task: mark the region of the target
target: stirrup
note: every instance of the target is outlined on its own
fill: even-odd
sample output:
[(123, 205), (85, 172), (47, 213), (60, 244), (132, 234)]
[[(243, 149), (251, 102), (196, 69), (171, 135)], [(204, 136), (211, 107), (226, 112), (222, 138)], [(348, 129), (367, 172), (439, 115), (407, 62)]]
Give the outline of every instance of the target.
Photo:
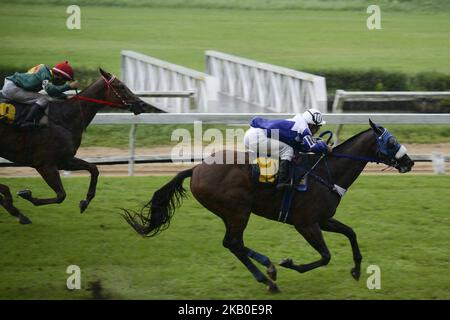
[(34, 122), (25, 122), (19, 125), (20, 128), (39, 128), (39, 124), (37, 124)]
[(288, 182), (282, 182), (284, 183), (279, 183), (276, 185), (276, 189), (280, 190), (288, 188), (291, 188), (292, 186), (292, 184)]

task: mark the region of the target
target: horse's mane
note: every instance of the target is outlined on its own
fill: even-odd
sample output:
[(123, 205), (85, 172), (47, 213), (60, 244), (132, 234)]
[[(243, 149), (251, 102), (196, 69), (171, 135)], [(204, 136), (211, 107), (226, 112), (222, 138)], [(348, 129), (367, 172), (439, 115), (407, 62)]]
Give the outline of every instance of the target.
[(100, 80), (102, 79), (100, 78), (99, 78), (95, 80), (87, 86), (87, 87), (77, 93), (80, 95), (84, 93), (93, 86)]
[[(66, 100), (57, 99), (51, 100), (49, 102), (49, 108), (50, 106), (52, 107), (55, 105), (59, 108), (61, 104), (67, 101), (73, 100), (73, 97), (76, 97), (74, 96), (72, 97), (71, 97)], [(87, 87), (77, 93), (80, 95), (84, 93), (94, 85), (100, 79), (96, 79), (96, 80), (89, 84)]]
[(337, 152), (339, 151), (348, 145), (351, 144), (362, 135), (368, 132), (368, 131), (372, 131), (371, 127), (349, 138), (334, 148), (332, 149)]

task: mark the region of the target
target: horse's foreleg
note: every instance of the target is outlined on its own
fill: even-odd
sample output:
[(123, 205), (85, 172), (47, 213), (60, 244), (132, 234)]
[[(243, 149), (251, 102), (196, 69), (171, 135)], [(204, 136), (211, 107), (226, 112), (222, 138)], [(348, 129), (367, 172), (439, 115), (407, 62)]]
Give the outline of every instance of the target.
[(56, 194), (56, 198), (44, 198), (46, 199), (33, 198), (31, 190), (23, 190), (18, 192), (18, 195), (34, 204), (36, 206), (52, 204), (57, 203), (61, 203), (65, 200), (66, 194), (64, 188), (62, 184), (58, 169), (52, 166), (43, 166), (36, 169), (45, 181), (53, 190)]
[(313, 248), (320, 253), (321, 259), (311, 263), (307, 264), (299, 265), (295, 265), (292, 259), (288, 258), (283, 260), (280, 265), (287, 268), (293, 269), (301, 273), (309, 271), (318, 267), (323, 266), (328, 264), (331, 258), (330, 253), (323, 238), (323, 236), (318, 224), (314, 224), (309, 226), (304, 227), (300, 226), (296, 226), (296, 228)]
[(352, 249), (353, 257), (355, 265), (351, 270), (351, 275), (355, 280), (359, 280), (360, 276), (360, 273), (362, 257), (359, 248), (356, 235), (352, 228), (332, 218), (331, 218), (320, 224), (322, 230), (330, 232), (339, 233), (345, 235), (349, 239)]
[(272, 280), (276, 281), (277, 275), (277, 271), (275, 266), (270, 260), (267, 256), (264, 255), (249, 248), (245, 247), (247, 251), (247, 256), (253, 259), (261, 264), (267, 268), (267, 273)]
[(85, 200), (81, 200), (79, 205), (81, 214), (85, 211), (89, 204), (91, 200), (95, 197), (97, 184), (99, 173), (97, 166), (78, 158), (74, 158), (69, 161), (60, 167), (60, 169), (65, 170), (74, 171), (83, 170), (87, 170), (91, 176), (90, 183), (87, 195)]
[(19, 219), (20, 224), (30, 224), (31, 220), (20, 212), (13, 204), (13, 199), (11, 194), (9, 188), (5, 185), (0, 184), (0, 205), (4, 207), (11, 215)]

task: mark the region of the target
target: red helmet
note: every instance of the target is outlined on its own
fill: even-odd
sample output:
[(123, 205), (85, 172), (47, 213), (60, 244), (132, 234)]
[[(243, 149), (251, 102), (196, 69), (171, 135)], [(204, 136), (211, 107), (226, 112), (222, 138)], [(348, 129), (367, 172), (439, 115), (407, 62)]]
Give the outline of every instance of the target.
[(73, 80), (74, 76), (74, 73), (72, 68), (68, 62), (69, 61), (65, 61), (57, 64), (52, 68), (53, 73), (56, 73), (60, 75), (69, 80)]

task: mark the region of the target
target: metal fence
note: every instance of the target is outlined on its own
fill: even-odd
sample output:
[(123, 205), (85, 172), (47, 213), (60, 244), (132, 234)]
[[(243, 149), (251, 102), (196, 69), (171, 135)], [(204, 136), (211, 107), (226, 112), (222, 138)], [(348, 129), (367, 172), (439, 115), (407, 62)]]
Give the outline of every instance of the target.
[[(209, 100), (217, 100), (217, 93), (218, 87), (217, 80), (213, 77), (207, 74), (191, 69), (131, 51), (122, 51), (122, 81), (134, 92), (144, 91), (147, 92), (164, 91), (169, 92), (178, 92), (182, 91), (195, 92), (194, 103), (196, 109), (207, 113)], [(151, 102), (168, 111), (183, 112), (189, 112), (191, 107), (191, 103), (188, 99), (168, 97), (160, 97), (156, 98), (152, 98)]]
[(255, 104), (259, 106), (271, 109), (277, 112), (292, 112), (297, 113), (302, 112), (309, 108), (316, 108), (326, 113), (327, 101), (325, 78), (311, 74), (256, 61), (239, 57), (224, 53), (215, 51), (206, 51), (206, 72), (218, 78), (220, 83), (220, 92), (243, 100), (243, 101)]

